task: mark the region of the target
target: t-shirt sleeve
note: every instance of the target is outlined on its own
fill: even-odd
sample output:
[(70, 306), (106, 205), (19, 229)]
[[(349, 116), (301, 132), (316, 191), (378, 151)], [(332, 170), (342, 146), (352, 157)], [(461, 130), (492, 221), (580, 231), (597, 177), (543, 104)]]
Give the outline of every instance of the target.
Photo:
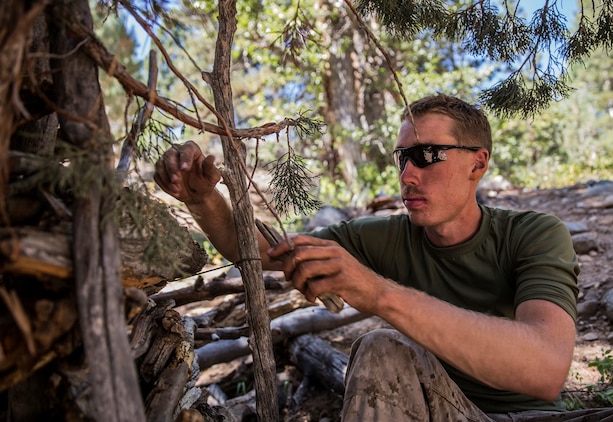
[(518, 218), (512, 229), (511, 237), (515, 256), (515, 265), (514, 269), (516, 285), (515, 308), (521, 303), (528, 300), (539, 299), (550, 301), (562, 307), (573, 319), (577, 319), (577, 308), (576, 304), (578, 295), (577, 277), (580, 271), (577, 258), (568, 229), (556, 216), (546, 214), (528, 213)]

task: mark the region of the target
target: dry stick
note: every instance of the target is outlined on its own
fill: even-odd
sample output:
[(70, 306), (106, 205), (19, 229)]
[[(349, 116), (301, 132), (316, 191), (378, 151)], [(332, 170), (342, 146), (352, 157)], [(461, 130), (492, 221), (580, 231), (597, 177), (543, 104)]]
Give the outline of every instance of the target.
[(2, 299), (13, 318), (22, 335), (28, 350), (32, 357), (36, 355), (36, 349), (32, 331), (32, 327), (30, 319), (25, 311), (21, 302), (18, 296), (14, 290), (8, 291), (4, 286), (0, 286), (0, 299)]
[[(276, 379), (276, 365), (272, 345), (270, 318), (268, 314), (265, 292), (262, 285), (262, 267), (255, 229), (253, 209), (248, 197), (243, 194), (247, 191), (244, 159), (241, 154), (232, 154), (232, 150), (238, 150), (235, 140), (227, 136), (221, 138), (225, 157), (228, 166), (229, 188), (235, 211), (233, 217), (238, 230), (237, 239), (240, 249), (242, 273), (244, 280), (246, 296), (247, 317), (253, 345), (254, 380), (256, 395), (256, 408), (258, 420), (273, 422), (279, 420)], [(230, 82), (231, 49), (237, 26), (236, 0), (218, 0), (219, 21), (211, 83), (212, 89), (216, 105), (219, 109), (219, 115), (231, 124), (234, 120), (234, 113), (232, 101), (232, 90)], [(239, 202), (244, 198), (248, 199), (241, 204)]]
[(150, 50), (149, 63), (148, 87), (150, 93), (145, 105), (140, 111), (138, 116), (126, 138), (123, 143), (119, 162), (117, 167), (117, 171), (120, 177), (124, 178), (128, 171), (132, 155), (135, 149), (137, 140), (153, 112), (154, 108), (152, 101), (156, 95), (156, 90), (158, 74), (157, 57), (155, 50)]
[[(255, 268), (251, 268), (250, 261), (246, 261), (242, 263), (245, 268), (245, 288), (248, 293), (248, 299), (253, 296), (247, 303), (253, 307), (250, 320), (251, 331), (255, 341), (261, 347), (254, 349), (254, 361), (256, 368), (256, 386), (258, 406), (258, 416), (263, 420), (274, 420), (278, 418), (277, 411), (277, 400), (274, 394), (275, 388), (275, 378), (274, 357), (272, 353), (272, 343), (268, 348), (265, 343), (270, 342), (270, 326), (262, 323), (253, 313), (262, 317), (264, 312), (261, 308), (261, 302), (265, 302), (263, 287), (256, 284), (257, 280), (252, 280), (254, 285), (249, 284), (249, 276)], [(195, 95), (217, 118), (224, 130), (224, 135), (227, 141), (226, 145), (234, 152), (237, 158), (234, 162), (238, 164), (242, 173), (251, 180), (245, 165), (243, 156), (236, 144), (228, 123), (232, 117), (230, 106), (223, 115), (210, 104), (206, 100), (196, 89), (174, 66), (169, 56), (158, 39), (152, 32), (148, 24), (123, 0), (122, 4), (126, 7), (152, 39), (164, 56), (169, 67), (183, 82), (191, 94)], [(219, 1), (220, 22), (214, 69), (218, 66), (222, 67), (229, 58), (229, 52), (226, 47), (230, 44), (236, 27), (235, 16), (235, 4), (230, 0), (229, 4)], [(226, 97), (225, 93), (220, 92), (218, 87), (216, 96)], [(244, 213), (236, 212), (234, 216), (237, 220)], [(240, 180), (236, 179), (229, 187), (235, 182), (240, 190)], [(276, 218), (280, 220), (270, 206), (269, 208)], [(261, 275), (261, 264), (259, 264), (260, 273)], [(214, 95), (216, 90), (213, 85)], [(225, 19), (221, 16), (225, 13)], [(237, 206), (237, 211), (241, 210)]]

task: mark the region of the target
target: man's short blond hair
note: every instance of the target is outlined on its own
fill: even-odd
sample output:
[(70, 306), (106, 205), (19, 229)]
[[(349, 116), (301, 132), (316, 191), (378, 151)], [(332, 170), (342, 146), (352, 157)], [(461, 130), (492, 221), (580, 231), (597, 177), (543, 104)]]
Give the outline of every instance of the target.
[(459, 145), (472, 146), (478, 146), (486, 148), (490, 156), (492, 151), (492, 141), (491, 128), (488, 119), (480, 107), (466, 103), (466, 102), (457, 98), (443, 94), (438, 94), (425, 97), (410, 104), (408, 109), (405, 109), (402, 117), (403, 121), (410, 120), (411, 115), (415, 118), (430, 113), (436, 113), (448, 116), (456, 123), (453, 131), (453, 135), (457, 140)]

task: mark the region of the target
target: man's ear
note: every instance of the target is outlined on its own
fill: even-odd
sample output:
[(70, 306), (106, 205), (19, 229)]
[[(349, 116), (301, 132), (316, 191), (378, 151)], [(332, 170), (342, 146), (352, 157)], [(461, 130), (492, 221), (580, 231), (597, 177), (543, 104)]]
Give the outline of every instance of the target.
[(486, 149), (482, 149), (477, 151), (475, 155), (475, 160), (473, 164), (473, 168), (471, 174), (471, 180), (478, 180), (482, 178), (488, 168), (489, 154)]

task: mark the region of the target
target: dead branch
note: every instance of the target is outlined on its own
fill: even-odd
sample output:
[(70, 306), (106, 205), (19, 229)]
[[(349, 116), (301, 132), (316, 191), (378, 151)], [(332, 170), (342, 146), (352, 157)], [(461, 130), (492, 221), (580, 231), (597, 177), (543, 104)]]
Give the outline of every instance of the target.
[[(199, 328), (196, 330), (195, 337), (200, 344), (223, 339), (236, 339), (242, 336), (248, 336), (248, 327), (246, 324), (246, 313), (244, 307), (237, 307), (230, 312), (221, 320), (214, 323), (210, 320), (199, 318), (194, 318), (198, 323)], [(300, 292), (292, 289), (285, 299), (271, 304), (268, 309), (268, 314), (272, 320), (292, 312), (298, 309), (316, 306), (314, 303), (307, 301)]]
[[(367, 318), (369, 316), (347, 306), (338, 314), (332, 314), (323, 306), (300, 309), (276, 319), (271, 322), (271, 329), (273, 336), (273, 343), (276, 344), (286, 339), (308, 333), (318, 332), (335, 328)], [(247, 336), (232, 340), (221, 340), (210, 343), (197, 349), (196, 353), (201, 370), (218, 363), (228, 362), (234, 359), (251, 353)]]
[(145, 102), (145, 104), (140, 111), (136, 120), (133, 124), (122, 145), (119, 162), (117, 166), (118, 175), (123, 178), (127, 174), (132, 156), (136, 148), (137, 140), (145, 127), (147, 122), (150, 118), (154, 110), (153, 101), (156, 95), (156, 91), (158, 72), (157, 59), (157, 55), (155, 51), (151, 50), (149, 56), (149, 70), (148, 83), (149, 95)]
[[(145, 99), (149, 99), (149, 90), (147, 86), (134, 78), (127, 70), (106, 48), (92, 33), (83, 26), (72, 22), (69, 28), (77, 38), (90, 40), (83, 47), (86, 52), (101, 68), (110, 73), (120, 82), (126, 91)], [(206, 122), (201, 122), (178, 109), (170, 100), (156, 95), (152, 102), (155, 106), (163, 110), (187, 125), (218, 135), (225, 135), (226, 131), (222, 127)], [(296, 125), (295, 120), (287, 118), (278, 123), (268, 123), (258, 127), (246, 129), (230, 129), (232, 136), (237, 139), (259, 139), (271, 134), (279, 133), (288, 127)]]
[[(210, 300), (216, 297), (229, 294), (242, 293), (245, 288), (241, 277), (227, 278), (222, 277), (213, 279), (205, 284), (200, 276), (195, 282), (193, 286), (174, 290), (173, 291), (157, 293), (151, 297), (155, 300), (159, 301), (171, 299), (179, 306), (199, 301)], [(284, 288), (283, 284), (277, 280), (270, 278), (265, 278), (264, 282), (266, 290), (278, 290)]]

